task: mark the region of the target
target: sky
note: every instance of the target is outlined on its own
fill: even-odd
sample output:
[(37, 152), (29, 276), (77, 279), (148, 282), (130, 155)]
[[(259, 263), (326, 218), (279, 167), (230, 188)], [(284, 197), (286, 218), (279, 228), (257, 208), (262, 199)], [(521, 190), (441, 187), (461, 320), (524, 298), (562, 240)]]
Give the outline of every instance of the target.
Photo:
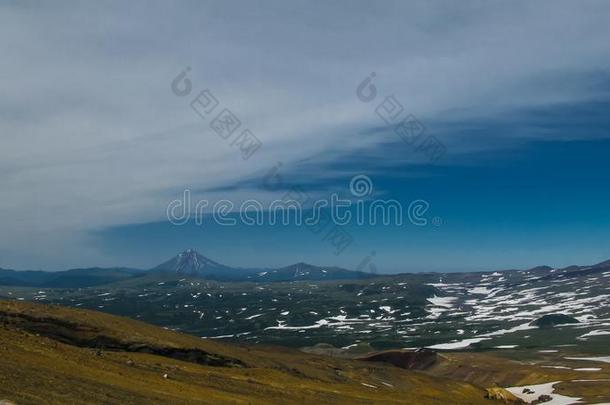
[[(164, 2), (71, 2), (5, 1), (0, 4), (0, 191), (0, 268), (57, 270), (89, 266), (151, 267), (190, 247), (217, 261), (240, 267), (274, 267), (300, 262), (356, 268), (366, 260), (381, 272), (486, 270), (596, 263), (610, 258), (610, 114), (610, 3), (603, 1), (482, 2), (416, 1), (268, 1)], [(167, 220), (167, 206), (191, 189), (193, 201), (273, 201), (296, 187), (321, 200), (334, 193), (350, 197), (350, 180), (356, 176), (367, 176), (372, 187), (367, 203), (375, 198), (396, 199), (406, 208), (413, 201), (426, 200), (426, 225), (348, 225), (342, 228), (353, 241), (338, 254), (329, 237), (295, 225), (221, 226), (211, 222), (176, 225)], [(233, 138), (221, 138), (210, 126), (215, 115), (226, 108), (263, 144), (246, 160)], [(414, 117), (425, 129), (422, 136), (440, 142), (445, 153), (435, 157), (395, 134), (395, 125), (405, 116)], [(198, 115), (189, 104), (205, 89), (219, 102), (211, 115)], [(399, 121), (386, 121), (377, 114), (388, 98), (401, 104)], [(171, 83), (186, 84), (176, 77), (186, 71), (190, 91), (180, 96)], [(358, 88), (368, 76), (376, 94), (370, 102)], [(268, 179), (282, 179), (270, 187)]]

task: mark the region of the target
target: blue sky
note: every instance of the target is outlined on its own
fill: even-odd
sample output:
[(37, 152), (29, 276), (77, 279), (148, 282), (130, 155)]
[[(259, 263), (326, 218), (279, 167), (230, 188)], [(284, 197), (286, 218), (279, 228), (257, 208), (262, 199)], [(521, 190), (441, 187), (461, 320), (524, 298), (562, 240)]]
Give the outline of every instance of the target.
[[(8, 2), (0, 6), (1, 63), (0, 136), (0, 221), (0, 267), (58, 269), (92, 265), (149, 267), (190, 246), (215, 260), (237, 266), (280, 266), (299, 261), (353, 268), (373, 251), (379, 271), (475, 270), (592, 263), (609, 258), (610, 102), (609, 3), (601, 1), (484, 3), (480, 2), (306, 2), (137, 2), (104, 4)], [(371, 178), (377, 195), (407, 203), (420, 198), (430, 202), (429, 216), (442, 218), (439, 226), (348, 226), (355, 242), (338, 256), (321, 237), (295, 226), (230, 227), (169, 224), (165, 208), (187, 188), (193, 190), (195, 199), (274, 200), (286, 191), (261, 188), (261, 180), (279, 161), (285, 189), (297, 183), (317, 198), (347, 191), (351, 177), (362, 174)], [(264, 143), (248, 161), (188, 106), (193, 96), (206, 88)], [(385, 96), (393, 96), (446, 147), (446, 154), (434, 163), (405, 143), (374, 112)], [(171, 92), (172, 80), (188, 65), (194, 95), (178, 97)], [(356, 88), (372, 71), (378, 97), (367, 104), (356, 97)]]

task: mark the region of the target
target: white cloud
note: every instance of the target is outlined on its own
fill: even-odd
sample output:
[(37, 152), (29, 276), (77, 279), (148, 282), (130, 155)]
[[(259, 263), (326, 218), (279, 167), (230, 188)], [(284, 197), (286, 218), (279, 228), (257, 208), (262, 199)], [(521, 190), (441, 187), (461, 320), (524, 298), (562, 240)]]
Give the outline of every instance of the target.
[[(3, 192), (0, 205), (2, 265), (33, 266), (43, 263), (77, 265), (100, 259), (86, 233), (109, 226), (163, 219), (167, 202), (185, 188), (202, 189), (232, 184), (283, 161), (286, 165), (322, 153), (327, 158), (389, 140), (385, 138), (357, 138), (358, 131), (381, 124), (371, 105), (362, 103), (355, 97), (355, 86), (373, 70), (380, 96), (394, 94), (406, 108), (430, 124), (450, 110), (465, 116), (489, 116), (515, 108), (597, 98), (601, 90), (588, 86), (587, 74), (608, 68), (609, 4), (601, 1), (555, 2), (468, 3), (386, 2), (379, 4), (352, 1), (332, 4), (303, 2), (141, 3), (50, 3), (41, 6), (5, 5), (0, 8), (1, 55), (0, 80), (3, 96), (0, 105), (0, 188)], [(237, 150), (215, 135), (188, 107), (188, 100), (175, 97), (168, 86), (175, 75), (188, 64), (195, 89), (208, 88), (264, 142), (264, 148), (249, 161), (242, 161)], [(472, 147), (466, 144), (451, 144), (455, 149)], [(561, 80), (569, 73), (572, 81)]]

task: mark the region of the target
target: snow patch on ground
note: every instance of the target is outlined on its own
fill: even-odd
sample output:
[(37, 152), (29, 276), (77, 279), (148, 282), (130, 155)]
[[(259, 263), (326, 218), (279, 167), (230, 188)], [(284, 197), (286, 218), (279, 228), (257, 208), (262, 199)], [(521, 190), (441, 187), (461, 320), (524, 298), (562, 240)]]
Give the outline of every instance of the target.
[[(554, 405), (566, 405), (579, 403), (581, 398), (564, 396), (559, 394), (554, 394), (554, 385), (558, 384), (562, 381), (557, 381), (544, 384), (520, 386), (518, 387), (509, 387), (505, 389), (519, 398), (528, 403), (538, 399), (539, 395), (549, 395), (552, 399), (551, 401), (545, 402), (545, 404)], [(525, 388), (534, 392), (532, 393), (524, 393)]]
[(572, 360), (590, 361), (597, 362), (609, 363), (610, 365), (610, 356), (600, 356), (598, 357), (564, 357), (565, 359)]
[(489, 340), (491, 338), (486, 338), (471, 338), (449, 343), (438, 344), (430, 346), (427, 346), (427, 348), (441, 350), (452, 350), (466, 348), (472, 344), (480, 342), (485, 340)]
[(580, 338), (585, 338), (594, 336), (609, 335), (610, 335), (610, 330), (594, 330), (580, 336)]
[(474, 287), (476, 288), (469, 289), (468, 292), (470, 294), (480, 294), (485, 295), (489, 294), (492, 290), (491, 290), (486, 287)]
[(431, 304), (437, 306), (447, 308), (452, 308), (453, 306), (453, 302), (458, 299), (456, 298), (458, 297), (439, 297), (435, 296), (427, 299)]

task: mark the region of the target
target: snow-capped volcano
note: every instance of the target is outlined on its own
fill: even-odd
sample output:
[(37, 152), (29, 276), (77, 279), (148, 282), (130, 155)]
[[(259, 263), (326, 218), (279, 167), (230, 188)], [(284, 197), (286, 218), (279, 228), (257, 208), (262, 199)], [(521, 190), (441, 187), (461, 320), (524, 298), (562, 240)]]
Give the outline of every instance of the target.
[(155, 271), (172, 272), (185, 275), (196, 276), (214, 274), (225, 271), (233, 272), (233, 269), (227, 266), (218, 263), (202, 255), (193, 249), (188, 249), (151, 270)]

